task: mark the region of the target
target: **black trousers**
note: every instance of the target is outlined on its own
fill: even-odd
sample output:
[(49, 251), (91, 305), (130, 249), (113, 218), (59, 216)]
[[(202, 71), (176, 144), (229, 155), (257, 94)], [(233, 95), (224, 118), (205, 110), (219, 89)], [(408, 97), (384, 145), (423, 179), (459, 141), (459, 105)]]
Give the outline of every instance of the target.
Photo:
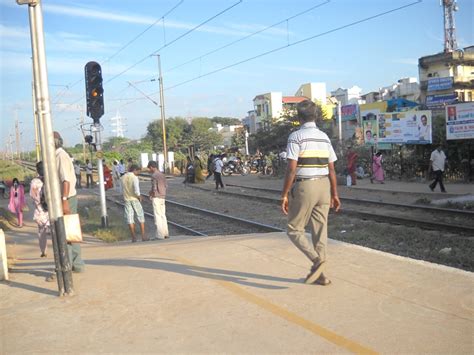
[(87, 188), (93, 187), (93, 178), (92, 174), (86, 174)]
[(444, 192), (446, 191), (443, 182), (443, 171), (439, 170), (437, 170), (433, 172), (435, 174), (435, 178), (433, 182), (429, 185), (432, 190), (434, 190), (437, 184), (438, 183), (439, 183), (441, 191)]
[(224, 185), (222, 181), (221, 174), (222, 173), (214, 172), (216, 188), (217, 190), (220, 184), (221, 188), (224, 188)]

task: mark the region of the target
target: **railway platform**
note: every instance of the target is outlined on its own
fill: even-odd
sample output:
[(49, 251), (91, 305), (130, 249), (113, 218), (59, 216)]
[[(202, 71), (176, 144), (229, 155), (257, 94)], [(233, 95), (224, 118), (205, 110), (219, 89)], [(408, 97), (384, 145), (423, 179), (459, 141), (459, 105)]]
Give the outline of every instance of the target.
[(474, 352), (474, 277), (472, 273), (384, 253), (340, 242), (330, 241), (327, 276), (333, 281), (330, 286), (304, 285), (303, 280), (310, 265), (282, 233), (205, 237), (174, 236), (164, 241), (107, 244), (93, 241), (89, 236), (83, 247), (83, 256), (87, 265), (86, 273), (74, 275), (75, 296), (58, 299), (56, 284), (44, 281), (54, 267), (52, 258), (39, 258), (35, 224), (28, 217), (25, 228), (7, 230), (8, 250), (17, 258), (8, 282), (0, 282), (0, 319), (1, 329), (0, 354), (31, 353), (321, 353), (385, 353), (408, 354), (435, 353), (466, 354)]

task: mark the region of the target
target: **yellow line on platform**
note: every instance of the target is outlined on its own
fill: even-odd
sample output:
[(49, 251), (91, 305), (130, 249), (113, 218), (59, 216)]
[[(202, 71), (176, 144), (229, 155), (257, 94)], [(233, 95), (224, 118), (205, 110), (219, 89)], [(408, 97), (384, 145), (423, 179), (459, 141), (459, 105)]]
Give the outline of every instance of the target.
[[(357, 354), (378, 354), (377, 352), (371, 349), (339, 335), (331, 330), (327, 329), (281, 307), (270, 302), (265, 299), (250, 292), (232, 282), (218, 279), (214, 274), (211, 278), (224, 288), (245, 300), (258, 306), (274, 314), (313, 333), (336, 345), (346, 349)], [(189, 266), (197, 266), (188, 260), (172, 255), (178, 261)]]

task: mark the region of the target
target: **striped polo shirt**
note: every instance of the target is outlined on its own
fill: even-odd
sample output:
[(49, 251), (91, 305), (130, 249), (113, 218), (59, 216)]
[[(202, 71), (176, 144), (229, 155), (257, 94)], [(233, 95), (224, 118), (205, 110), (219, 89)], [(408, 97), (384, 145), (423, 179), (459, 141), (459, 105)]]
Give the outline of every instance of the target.
[(302, 125), (300, 129), (290, 134), (287, 145), (287, 159), (297, 160), (296, 178), (311, 178), (329, 175), (328, 164), (337, 160), (337, 158), (330, 141), (328, 137), (325, 133), (318, 129), (315, 122), (307, 122)]

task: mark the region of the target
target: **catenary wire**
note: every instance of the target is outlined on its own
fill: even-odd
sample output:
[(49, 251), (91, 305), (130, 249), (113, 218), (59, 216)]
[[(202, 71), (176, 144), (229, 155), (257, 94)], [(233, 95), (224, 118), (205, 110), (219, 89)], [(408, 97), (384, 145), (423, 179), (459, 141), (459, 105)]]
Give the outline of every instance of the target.
[[(314, 39), (320, 37), (330, 34), (334, 32), (366, 22), (409, 7), (413, 6), (422, 2), (422, 0), (417, 0), (417, 1), (395, 8), (361, 19), (342, 26), (337, 27), (327, 31), (311, 36), (305, 38), (301, 40), (279, 47), (273, 49), (259, 54), (234, 63), (211, 71), (206, 73), (184, 81), (166, 88), (165, 90), (170, 90), (201, 78), (206, 77), (219, 72), (233, 67), (253, 60), (276, 52)], [(149, 95), (156, 94), (156, 92), (152, 94)]]
[[(103, 63), (106, 63), (116, 56), (129, 46), (159, 22), (163, 20), (167, 16), (171, 13), (182, 4), (185, 0), (180, 0), (179, 2), (164, 14), (157, 20), (146, 28), (146, 29), (141, 32), (119, 49), (116, 52), (106, 59)], [(71, 88), (84, 81), (84, 79), (82, 78), (72, 84), (68, 85), (66, 89), (58, 94), (57, 101), (53, 104), (58, 104), (60, 98), (64, 95), (66, 91), (70, 90)], [(75, 104), (83, 99), (84, 95), (78, 99), (71, 103), (62, 110), (57, 113), (62, 113), (69, 107)]]
[(315, 9), (323, 6), (329, 3), (331, 0), (326, 0), (326, 1), (310, 7), (292, 16), (275, 23), (257, 31), (247, 35), (243, 37), (228, 43), (222, 46), (212, 50), (206, 53), (189, 60), (183, 63), (177, 65), (169, 69), (164, 73), (169, 72), (179, 68), (195, 61), (201, 59), (233, 45), (240, 42), (259, 34), (288, 21), (305, 14)]
[(152, 56), (157, 54), (163, 49), (167, 47), (193, 32), (207, 23), (228, 11), (240, 4), (244, 0), (240, 0), (223, 10), (209, 18), (203, 22), (197, 25), (183, 34), (179, 36), (170, 42), (165, 44), (157, 50), (156, 50), (151, 53), (130, 66), (121, 72), (117, 74), (104, 83), (108, 83), (116, 79), (143, 62)]

